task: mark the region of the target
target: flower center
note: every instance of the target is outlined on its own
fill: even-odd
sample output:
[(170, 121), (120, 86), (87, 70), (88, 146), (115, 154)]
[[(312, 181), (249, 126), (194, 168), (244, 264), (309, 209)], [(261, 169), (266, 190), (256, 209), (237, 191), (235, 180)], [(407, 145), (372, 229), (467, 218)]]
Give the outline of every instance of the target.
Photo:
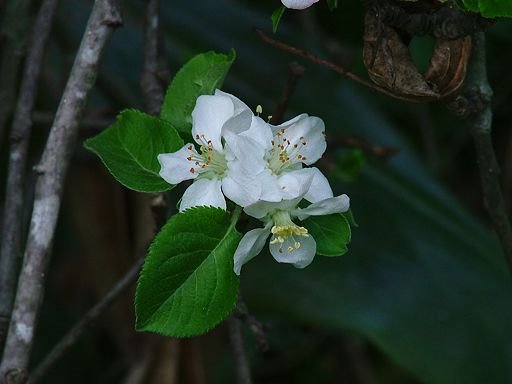
[(285, 137), (286, 129), (282, 128), (276, 133), (275, 132), (272, 142), (272, 147), (266, 154), (265, 159), (273, 173), (277, 175), (281, 174), (287, 169), (296, 164), (305, 161), (306, 157), (302, 153), (302, 149), (307, 143), (304, 137), (302, 135), (298, 140), (292, 141)]
[(190, 169), (190, 173), (200, 173), (199, 177), (211, 179), (224, 177), (227, 169), (227, 162), (224, 154), (218, 151), (213, 148), (211, 140), (207, 140), (204, 135), (197, 134), (195, 138), (197, 143), (200, 144), (200, 153), (195, 152), (192, 144), (188, 148), (190, 154), (186, 159), (194, 164)]
[(286, 242), (288, 243), (287, 252), (290, 253), (300, 248), (301, 244), (296, 237), (310, 237), (307, 229), (299, 226), (292, 222), (288, 211), (278, 211), (272, 215), (274, 225), (271, 229), (272, 236), (270, 244), (280, 244), (279, 252), (282, 253), (284, 252), (282, 245)]

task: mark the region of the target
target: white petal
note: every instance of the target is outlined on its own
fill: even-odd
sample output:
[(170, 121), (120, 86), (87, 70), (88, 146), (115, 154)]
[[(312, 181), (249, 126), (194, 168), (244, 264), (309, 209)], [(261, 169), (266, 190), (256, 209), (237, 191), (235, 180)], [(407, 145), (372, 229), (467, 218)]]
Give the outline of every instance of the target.
[(284, 173), (278, 178), (278, 184), (282, 194), (284, 200), (290, 200), (298, 198), (303, 198), (307, 194), (310, 188), (316, 174), (308, 169), (301, 170), (303, 169)]
[(295, 210), (295, 208), (302, 198), (300, 197), (295, 199), (289, 200), (284, 200), (277, 202), (259, 201), (244, 208), (244, 212), (249, 215), (255, 218), (259, 219), (263, 219), (267, 214), (277, 210), (281, 210), (290, 211)]
[(241, 134), (250, 138), (256, 142), (262, 147), (269, 150), (272, 146), (273, 134), (272, 130), (271, 125), (266, 122), (258, 116), (252, 116), (250, 129)]
[(272, 137), (272, 131), (269, 125), (258, 117), (254, 116), (251, 110), (243, 103), (235, 97), (217, 90), (215, 94), (221, 94), (226, 95), (232, 98), (235, 105), (235, 116), (227, 120), (223, 127), (222, 134), (225, 141), (226, 160), (241, 159), (248, 164), (252, 173), (256, 174), (262, 171), (266, 165), (264, 158), (267, 149), (271, 147)]
[(314, 203), (303, 209), (299, 209), (293, 214), (301, 220), (303, 220), (309, 216), (315, 216), (326, 215), (345, 212), (350, 208), (350, 198), (344, 194), (339, 196), (327, 199)]
[(218, 179), (206, 179), (202, 178), (196, 181), (184, 192), (180, 205), (180, 212), (192, 207), (199, 206), (209, 206), (221, 208), (225, 210), (226, 208), (226, 202), (221, 190), (221, 181)]
[(313, 167), (311, 168), (306, 168), (296, 171), (290, 172), (291, 176), (299, 177), (307, 180), (310, 176), (312, 179), (308, 191), (304, 194), (304, 198), (310, 202), (315, 203), (333, 197), (333, 193), (331, 188), (327, 179), (318, 168)]
[(250, 110), (250, 108), (243, 102), (239, 99), (233, 95), (226, 92), (224, 92), (216, 88), (215, 92), (215, 96), (222, 96), (230, 98), (233, 104), (234, 108), (234, 115), (237, 115), (246, 110)]
[(246, 233), (241, 240), (235, 252), (234, 257), (234, 272), (238, 275), (240, 275), (241, 267), (250, 260), (256, 256), (260, 253), (265, 244), (266, 240), (270, 234), (270, 229), (266, 227), (252, 230)]
[[(269, 245), (270, 251), (275, 260), (281, 263), (290, 263), (299, 268), (303, 268), (309, 265), (314, 259), (316, 252), (316, 243), (312, 236), (305, 237), (297, 236), (296, 238), (292, 237), (284, 241), (284, 243), (275, 243)], [(300, 241), (300, 247), (295, 250), (295, 242)], [(287, 249), (293, 249), (290, 251)]]
[(246, 173), (242, 163), (239, 161), (228, 162), (228, 175), (222, 179), (222, 189), (225, 196), (240, 206), (245, 207), (258, 201), (261, 195), (262, 186), (260, 182), (255, 178)]
[(228, 97), (232, 100), (234, 107), (234, 115), (244, 114), (245, 116), (250, 111), (251, 121), (249, 126), (245, 127), (245, 129), (236, 129), (238, 130), (230, 129), (234, 133), (244, 133), (245, 136), (250, 138), (260, 144), (261, 146), (270, 148), (273, 134), (269, 124), (259, 117), (254, 115), (249, 107), (238, 98), (228, 93), (216, 89), (215, 95), (218, 95)]
[[(253, 175), (260, 173), (267, 165), (264, 157), (267, 150), (271, 148), (272, 144), (272, 130), (268, 124), (258, 117), (254, 116), (250, 110), (250, 128), (244, 130), (237, 128), (233, 122), (235, 119), (239, 120), (248, 118), (245, 111), (239, 117), (231, 119), (226, 123), (223, 133), (226, 143), (227, 160), (231, 153), (238, 159), (243, 160), (247, 165)], [(245, 119), (243, 122), (239, 121), (238, 125), (247, 124)]]
[(283, 193), (278, 181), (278, 177), (273, 174), (267, 168), (257, 175), (258, 182), (262, 185), (260, 199), (269, 202), (280, 202), (283, 198)]
[(243, 110), (231, 117), (224, 123), (221, 134), (224, 138), (231, 134), (238, 135), (242, 132), (249, 130), (251, 125), (252, 117), (253, 116), (252, 111), (248, 110)]
[(242, 163), (244, 168), (253, 175), (258, 174), (264, 170), (266, 166), (266, 162), (264, 159), (265, 149), (252, 139), (252, 138), (244, 136), (240, 134), (234, 134), (229, 132), (224, 135), (226, 146), (225, 144), (226, 160), (230, 161), (239, 159)]
[(281, 0), (283, 4), (286, 7), (292, 9), (296, 9), (301, 10), (309, 7), (313, 4), (319, 1), (320, 0)]
[(307, 190), (307, 188), (304, 188), (300, 181), (289, 173), (286, 173), (278, 178), (278, 185), (281, 191), (283, 200), (290, 200), (299, 197), (303, 196)]
[(291, 146), (297, 145), (301, 157), (306, 159), (301, 161), (307, 165), (313, 164), (315, 162), (322, 156), (326, 149), (325, 130), (325, 126), (323, 122), (320, 118), (312, 116), (311, 117), (306, 114), (301, 114), (293, 119), (278, 126), (273, 127), (274, 133), (284, 130), (283, 137), (292, 144), (289, 145)]
[(224, 123), (223, 128), (221, 132), (222, 136), (228, 135), (232, 133), (237, 135), (249, 129), (251, 125), (253, 114), (251, 110), (248, 106), (235, 96), (217, 89), (215, 92), (215, 96), (222, 97), (230, 99), (233, 105), (233, 115)]
[(244, 212), (250, 216), (258, 219), (262, 219), (270, 212), (274, 210), (278, 209), (280, 202), (259, 201), (254, 204), (248, 206), (244, 208)]
[[(186, 159), (192, 154), (198, 154), (192, 144), (188, 143), (175, 153), (158, 154), (158, 160), (161, 166), (159, 174), (164, 180), (171, 184), (177, 184), (185, 180), (193, 179), (197, 177), (199, 168), (191, 161)], [(194, 172), (190, 172), (192, 168), (194, 168)]]
[[(234, 116), (234, 106), (231, 98), (223, 95), (200, 95), (197, 100), (195, 107), (192, 113), (192, 133), (194, 140), (200, 144), (205, 140), (211, 140), (212, 147), (218, 151), (222, 151), (221, 134), (224, 123), (229, 119)], [(198, 135), (200, 139), (195, 139)], [(201, 138), (204, 134), (204, 139)]]

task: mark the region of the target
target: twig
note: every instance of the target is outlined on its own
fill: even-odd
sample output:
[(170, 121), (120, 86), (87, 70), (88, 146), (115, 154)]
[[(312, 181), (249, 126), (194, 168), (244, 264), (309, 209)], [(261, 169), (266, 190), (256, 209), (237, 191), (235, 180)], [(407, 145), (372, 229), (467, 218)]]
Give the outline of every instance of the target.
[(12, 0), (6, 4), (5, 14), (2, 21), (2, 34), (5, 38), (5, 43), (1, 53), (0, 70), (0, 143), (3, 141), (5, 128), (14, 106), (14, 102), (18, 84), (19, 71), (24, 49), (25, 41), (29, 27), (29, 15), (31, 0)]
[(159, 68), (159, 0), (147, 0), (147, 7), (145, 25), (145, 36), (144, 63), (143, 72), (141, 78), (141, 88), (144, 94), (146, 103), (146, 109), (150, 114), (157, 115), (160, 111), (161, 106), (164, 94), (164, 89), (158, 76)]
[(303, 67), (297, 63), (291, 63), (289, 66), (290, 72), (288, 82), (286, 87), (283, 92), (276, 108), (270, 120), (272, 124), (277, 124), (281, 122), (284, 116), (285, 112), (288, 107), (291, 97), (295, 91), (298, 84), (300, 80), (303, 76), (305, 71)]
[(368, 80), (362, 78), (327, 60), (321, 58), (311, 53), (274, 39), (269, 36), (260, 29), (256, 29), (256, 32), (262, 40), (275, 47), (282, 50), (304, 58), (327, 68), (347, 77), (352, 80), (362, 85), (388, 96), (405, 101), (411, 102), (411, 100), (393, 93), (375, 84)]
[(136, 279), (142, 263), (140, 259), (115, 285), (104, 297), (81, 318), (71, 329), (53, 348), (37, 366), (34, 370), (29, 379), (28, 384), (34, 384), (40, 381), (54, 364), (63, 357), (66, 352), (76, 343), (87, 329), (92, 327), (96, 322), (111, 306), (132, 284)]
[[(80, 123), (80, 129), (82, 130), (89, 131), (88, 136), (99, 133), (107, 127), (115, 122), (115, 117), (105, 117), (95, 116), (89, 115), (91, 116), (83, 116)], [(46, 126), (52, 124), (55, 115), (51, 112), (41, 111), (35, 111), (32, 115), (33, 124), (37, 126), (37, 124)]]
[[(131, 87), (127, 84), (125, 80), (121, 78), (115, 73), (104, 68), (100, 68), (97, 76), (95, 88), (112, 101), (112, 108), (116, 110), (127, 108), (142, 108), (139, 101), (139, 97), (134, 93)], [(76, 49), (77, 43), (73, 37), (74, 35), (69, 25), (66, 13), (58, 13), (54, 28), (55, 32), (52, 36), (62, 52), (67, 56), (73, 53)]]
[(229, 335), (235, 362), (236, 375), (237, 379), (237, 384), (252, 384), (252, 381), (250, 367), (244, 345), (241, 327), (241, 321), (235, 312), (227, 321)]
[(508, 143), (505, 150), (505, 154), (503, 176), (502, 185), (503, 183), (503, 189), (505, 200), (505, 205), (508, 213), (512, 214), (511, 210), (512, 208), (512, 132), (509, 132)]
[[(149, 373), (154, 362), (155, 356), (158, 352), (157, 349), (158, 345), (156, 343), (157, 339), (151, 339), (153, 340), (148, 340), (142, 348), (142, 352), (139, 358), (131, 364), (127, 374), (121, 383), (126, 384), (142, 384), (146, 382)], [(29, 382), (28, 384), (34, 384)]]
[(46, 270), (50, 257), (50, 251), (56, 226), (65, 176), (78, 133), (79, 121), (85, 107), (88, 96), (94, 84), (98, 70), (99, 62), (107, 42), (113, 31), (121, 22), (118, 6), (116, 0), (96, 0), (86, 27), (84, 35), (67, 83), (40, 163), (36, 168), (39, 173), (36, 184), (34, 204), (23, 264), (2, 362), (0, 366), (0, 378), (4, 378), (8, 384), (14, 380), (9, 372), (16, 372), (21, 376), (26, 371), (33, 342), (34, 333), (40, 306), (43, 296)]
[(233, 315), (248, 325), (258, 344), (258, 347), (261, 352), (266, 352), (269, 348), (269, 344), (267, 336), (267, 327), (263, 324), (255, 317), (249, 313), (247, 306), (242, 298), (241, 293), (239, 293), (237, 307)]
[(407, 32), (411, 35), (432, 35), (433, 37), (445, 39), (457, 39), (483, 30), (497, 22), (493, 19), (486, 19), (478, 13), (468, 12), (461, 10), (456, 7), (444, 6), (434, 10), (430, 9), (426, 6), (423, 12), (407, 12), (406, 7), (398, 6), (386, 1), (383, 5), (375, 7), (375, 11), (378, 12), (381, 19), (385, 24)]
[(25, 67), (18, 101), (14, 117), (10, 139), (10, 149), (7, 182), (2, 231), (2, 241), (0, 251), (0, 347), (3, 343), (8, 325), (15, 292), (17, 272), (21, 259), (21, 239), (23, 231), (23, 205), (25, 173), (28, 148), (32, 123), (31, 116), (38, 87), (38, 81), (46, 44), (49, 36), (58, 0), (45, 0), (41, 6), (34, 25), (31, 41)]
[(482, 185), (484, 204), (500, 241), (507, 262), (512, 272), (512, 228), (506, 210), (500, 184), (500, 171), (493, 146), (491, 133), (492, 123), (492, 111), (491, 106), (492, 90), (488, 82), (486, 61), (485, 36), (482, 31), (473, 35), (473, 51), (466, 84), (463, 94), (457, 98), (450, 107), (457, 113), (468, 120), (470, 132), (474, 140)]
[(397, 154), (400, 150), (394, 147), (388, 147), (380, 145), (368, 143), (368, 142), (361, 138), (356, 136), (339, 136), (331, 139), (328, 142), (330, 148), (337, 148), (341, 146), (346, 146), (360, 149), (365, 152), (377, 157), (381, 158), (385, 160), (392, 157)]

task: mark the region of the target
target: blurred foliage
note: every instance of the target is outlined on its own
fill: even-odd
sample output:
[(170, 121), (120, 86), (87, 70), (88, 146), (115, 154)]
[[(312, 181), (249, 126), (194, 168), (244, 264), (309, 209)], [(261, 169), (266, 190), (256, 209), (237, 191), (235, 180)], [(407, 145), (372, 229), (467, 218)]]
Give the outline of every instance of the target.
[[(287, 82), (289, 61), (298, 61), (307, 69), (291, 102), (286, 118), (304, 112), (324, 118), (329, 141), (354, 135), (367, 144), (399, 150), (392, 157), (381, 157), (364, 148), (335, 144), (328, 147), (327, 160), (319, 165), (330, 176), (336, 194), (348, 192), (359, 228), (354, 229), (350, 251), (341, 258), (318, 257), (305, 271), (277, 264), (266, 254), (245, 265), (241, 286), (250, 314), (266, 325), (270, 351), (259, 353), (255, 336), (247, 331), (256, 383), (368, 383), (499, 384), (512, 382), (512, 351), (508, 334), (512, 326), (512, 295), (510, 281), (496, 238), (490, 232), (483, 212), (475, 157), (466, 127), (441, 104), (408, 104), (379, 95), (331, 72), (264, 44), (253, 32), (254, 26), (271, 31), (270, 15), (280, 5), (279, 1), (220, 0), (214, 1), (180, 0), (160, 3), (165, 47), (171, 75), (188, 59), (199, 52), (236, 50), (237, 57), (223, 87), (254, 107), (260, 104), (271, 115)], [(136, 236), (143, 221), (136, 207), (139, 196), (117, 187), (93, 156), (77, 147), (65, 200), (34, 358), (36, 363), (73, 322), (111, 286), (143, 241)], [(143, 359), (138, 337), (134, 336), (131, 297), (114, 309), (47, 377), (48, 383), (122, 382), (125, 370)], [(366, 76), (361, 57), (364, 8), (359, 0), (342, 0), (332, 12), (321, 2), (306, 12), (285, 11), (276, 36)], [(138, 84), (142, 67), (144, 1), (124, 2), (125, 26), (116, 32), (107, 51), (96, 90), (88, 108), (88, 117), (112, 119), (121, 109), (143, 105)], [(504, 169), (503, 184), (509, 206), (512, 202), (512, 115), (509, 108), (512, 80), (510, 69), (512, 24), (502, 20), (489, 30), (489, 76), (494, 89), (494, 132), (498, 153)], [(45, 63), (38, 109), (54, 111), (91, 5), (90, 0), (61, 1), (60, 14)], [(202, 383), (184, 372), (206, 369), (205, 381), (223, 383), (232, 381), (232, 363), (222, 327), (197, 341), (182, 341), (180, 383)], [(49, 123), (37, 123), (31, 158), (36, 162)], [(414, 46), (416, 60), (423, 62), (432, 44), (421, 41)], [(83, 138), (94, 136), (99, 131), (84, 126)]]

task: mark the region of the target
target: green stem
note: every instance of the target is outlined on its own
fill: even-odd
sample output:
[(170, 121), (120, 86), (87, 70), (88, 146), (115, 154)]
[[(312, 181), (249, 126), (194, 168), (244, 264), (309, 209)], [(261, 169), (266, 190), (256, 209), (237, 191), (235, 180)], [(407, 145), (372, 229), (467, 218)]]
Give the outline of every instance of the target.
[(233, 211), (231, 218), (230, 226), (228, 232), (236, 225), (240, 216), (243, 208), (237, 205)]

